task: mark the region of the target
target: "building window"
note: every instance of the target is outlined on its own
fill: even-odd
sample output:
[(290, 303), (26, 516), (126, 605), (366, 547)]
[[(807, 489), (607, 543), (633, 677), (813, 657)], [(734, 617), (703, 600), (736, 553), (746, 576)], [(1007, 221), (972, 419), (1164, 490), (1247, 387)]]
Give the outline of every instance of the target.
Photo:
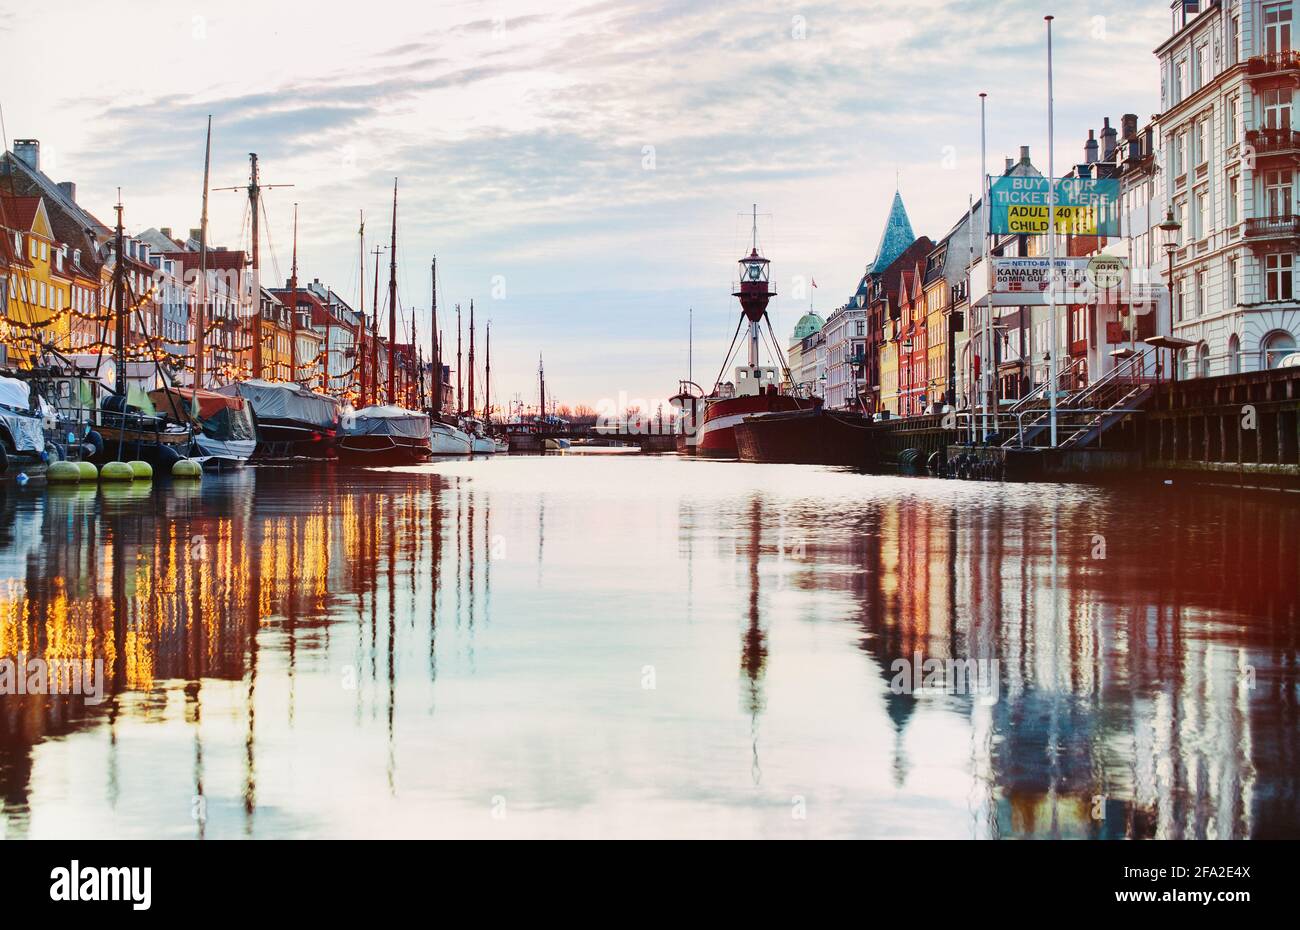
[(1228, 344), (1228, 363), (1229, 373), (1234, 374), (1239, 373), (1241, 369), (1240, 348), (1240, 338), (1234, 333), (1230, 338)]
[(1284, 170), (1274, 170), (1265, 172), (1265, 195), (1266, 215), (1273, 217), (1286, 216), (1292, 214), (1293, 190), (1293, 176), (1290, 169)]
[(1199, 90), (1208, 78), (1208, 45), (1203, 43), (1195, 49), (1193, 61), (1192, 86), (1193, 91)]
[(1203, 316), (1208, 311), (1208, 301), (1207, 278), (1206, 274), (1203, 270), (1196, 273), (1195, 282), (1196, 290), (1194, 311), (1197, 317)]
[(1227, 110), (1225, 130), (1226, 137), (1226, 141), (1228, 145), (1236, 144), (1238, 140), (1239, 100), (1237, 97), (1231, 97), (1227, 102)]
[(1239, 219), (1240, 177), (1234, 174), (1227, 178), (1227, 201), (1226, 205), (1227, 221), (1229, 226), (1237, 225)]
[(1186, 317), (1186, 278), (1181, 278), (1178, 282), (1174, 295), (1176, 303), (1176, 317), (1179, 321), (1183, 321)]
[(1228, 65), (1235, 65), (1240, 59), (1240, 15), (1233, 15), (1230, 19), (1228, 25), (1228, 39), (1227, 43)]
[(1266, 258), (1266, 279), (1267, 301), (1290, 301), (1293, 296), (1293, 275), (1294, 253), (1286, 252), (1270, 254)]
[(1265, 5), (1263, 11), (1265, 52), (1269, 55), (1277, 55), (1289, 52), (1292, 47), (1292, 4), (1288, 2)]
[(1206, 190), (1202, 188), (1193, 194), (1193, 237), (1198, 240), (1204, 238), (1208, 232), (1208, 222), (1207, 207), (1208, 199)]
[(1178, 61), (1175, 67), (1173, 94), (1173, 103), (1176, 104), (1182, 101), (1186, 93), (1187, 83), (1187, 61)]
[(1238, 303), (1238, 282), (1239, 278), (1238, 269), (1238, 258), (1230, 258), (1227, 267), (1227, 300), (1229, 307), (1235, 307)]
[(1293, 97), (1291, 88), (1276, 88), (1265, 90), (1262, 95), (1264, 111), (1264, 128), (1286, 130), (1291, 128), (1292, 105)]
[(1262, 344), (1262, 352), (1264, 367), (1269, 369), (1276, 368), (1284, 358), (1296, 350), (1296, 341), (1293, 335), (1285, 331), (1275, 331), (1265, 338)]

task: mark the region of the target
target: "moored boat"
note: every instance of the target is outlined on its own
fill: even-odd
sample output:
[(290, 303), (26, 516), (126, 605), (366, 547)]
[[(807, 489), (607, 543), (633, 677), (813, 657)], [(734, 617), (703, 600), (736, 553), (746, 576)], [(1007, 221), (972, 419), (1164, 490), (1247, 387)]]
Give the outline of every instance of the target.
[(240, 396), (190, 388), (171, 387), (156, 389), (148, 394), (156, 408), (178, 422), (188, 425), (194, 431), (191, 457), (208, 470), (222, 470), (242, 467), (256, 450), (257, 436), (248, 404)]
[(430, 437), (431, 451), (433, 455), (467, 455), (472, 453), (472, 440), (469, 434), (457, 427), (436, 418), (432, 418), (430, 424)]
[(784, 360), (779, 358), (780, 368), (760, 365), (759, 348), (763, 323), (767, 324), (773, 347), (778, 345), (767, 312), (768, 301), (776, 294), (771, 288), (769, 261), (758, 252), (756, 210), (755, 206), (752, 252), (739, 261), (740, 281), (733, 295), (740, 300), (742, 314), (737, 329), (737, 337), (742, 327), (747, 325), (748, 363), (734, 368), (734, 381), (718, 383), (711, 394), (701, 399), (704, 408), (693, 437), (687, 436), (685, 442), (693, 438), (696, 455), (736, 459), (739, 455), (735, 429), (746, 417), (752, 415), (812, 409), (814, 401), (782, 392), (780, 372), (785, 370)]
[(430, 420), (426, 414), (393, 405), (374, 405), (350, 412), (343, 417), (335, 446), (340, 459), (348, 464), (377, 465), (410, 464), (426, 460), (431, 455)]
[(735, 428), (739, 459), (748, 462), (834, 465), (866, 468), (876, 464), (870, 417), (856, 411), (827, 410), (818, 405), (813, 408), (787, 412), (764, 413), (745, 417)]
[(335, 398), (311, 391), (297, 384), (252, 379), (221, 386), (215, 392), (230, 397), (241, 397), (252, 413), (257, 443), (255, 452), (256, 458), (277, 458), (300, 457), (323, 458), (332, 456), (341, 416), (341, 403)]

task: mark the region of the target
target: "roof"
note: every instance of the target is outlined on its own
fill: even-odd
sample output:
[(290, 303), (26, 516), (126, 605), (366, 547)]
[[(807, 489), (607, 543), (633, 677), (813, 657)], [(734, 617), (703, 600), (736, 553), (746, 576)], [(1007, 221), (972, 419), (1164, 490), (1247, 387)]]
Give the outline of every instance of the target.
[(896, 190), (875, 257), (868, 269), (868, 273), (881, 273), (909, 247), (916, 239), (902, 200), (900, 193)]
[(41, 200), (40, 196), (11, 196), (0, 193), (0, 201), (3, 205), (5, 225), (12, 229), (23, 231), (30, 231), (40, 210)]
[(801, 317), (794, 328), (793, 339), (797, 340), (801, 340), (820, 331), (824, 324), (824, 320), (817, 314), (811, 310)]
[[(218, 250), (210, 248), (206, 250), (207, 262), (206, 266), (208, 270), (243, 270), (246, 266), (246, 253), (241, 250)], [(202, 253), (196, 251), (178, 250), (162, 252), (165, 257), (178, 261), (185, 270), (199, 270), (202, 266)]]

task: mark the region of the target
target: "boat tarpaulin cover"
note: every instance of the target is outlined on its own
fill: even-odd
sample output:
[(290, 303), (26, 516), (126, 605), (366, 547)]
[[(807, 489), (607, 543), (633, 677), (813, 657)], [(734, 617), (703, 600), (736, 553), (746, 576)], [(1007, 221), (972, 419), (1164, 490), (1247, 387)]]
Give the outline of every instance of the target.
[(372, 435), (401, 437), (427, 441), (430, 435), (430, 422), (428, 416), (422, 413), (391, 405), (365, 407), (350, 414), (344, 419), (343, 431), (346, 436)]
[(334, 429), (338, 426), (340, 405), (336, 399), (310, 391), (297, 385), (254, 379), (223, 386), (217, 389), (217, 393), (230, 396), (239, 396), (248, 402), (257, 418), (261, 420), (285, 419), (309, 424), (319, 428)]
[(27, 383), (18, 379), (0, 376), (0, 403), (7, 407), (22, 411), (27, 411), (31, 410), (30, 390)]
[(0, 410), (0, 422), (8, 431), (14, 443), (14, 451), (39, 452), (44, 450), (43, 417), (31, 413), (30, 393), (28, 384), (18, 379), (0, 377)]
[[(209, 418), (228, 408), (243, 409), (245, 402), (239, 395), (231, 396), (207, 390), (197, 390), (187, 387), (172, 387), (148, 392), (157, 409), (169, 415), (173, 415), (173, 406), (182, 417), (192, 409), (193, 402), (197, 399), (198, 412), (199, 418)], [(166, 395), (173, 394), (174, 400)]]

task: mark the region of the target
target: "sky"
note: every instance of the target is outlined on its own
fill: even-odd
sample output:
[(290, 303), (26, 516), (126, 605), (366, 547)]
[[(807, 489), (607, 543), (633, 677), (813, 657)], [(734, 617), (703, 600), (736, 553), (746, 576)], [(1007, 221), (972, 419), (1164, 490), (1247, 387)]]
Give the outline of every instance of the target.
[[(55, 3), (0, 2), (0, 95), (6, 139), (39, 138), (45, 173), (77, 184), (79, 201), (103, 220), (121, 191), (128, 230), (198, 227), (201, 208), (205, 123), (212, 115), (212, 188), (247, 184), (249, 152), (258, 152), (263, 184), (293, 183), (265, 193), (264, 279), (289, 276), (293, 205), (298, 204), (300, 282), (320, 278), (356, 305), (360, 272), (359, 211), (365, 210), (367, 249), (388, 243), (394, 177), (398, 184), (398, 303), (417, 312), (421, 342), (429, 344), (430, 258), (438, 256), (439, 324), (452, 344), (455, 304), (475, 301), (481, 373), (483, 323), (491, 320), (493, 403), (536, 402), (538, 354), (545, 356), (548, 395), (570, 405), (622, 399), (643, 407), (674, 394), (679, 377), (712, 384), (740, 313), (731, 293), (736, 261), (748, 248), (751, 206), (757, 204), (760, 247), (771, 261), (777, 297), (770, 308), (782, 345), (810, 303), (824, 316), (849, 298), (876, 247), (897, 185), (917, 234), (939, 239), (958, 221), (980, 179), (979, 91), (987, 92), (989, 170), (1027, 145), (1041, 170), (1047, 163), (1046, 13), (1054, 13), (1057, 173), (1081, 159), (1086, 132), (1131, 111), (1145, 124), (1159, 105), (1155, 48), (1170, 31), (1165, 0), (1097, 0), (1055, 8), (1028, 0), (867, 0), (806, 4), (681, 0), (417, 3), (391, 2)], [(246, 196), (215, 189), (210, 196), (210, 242), (247, 248)], [(366, 265), (366, 307), (371, 305), (374, 255)]]

